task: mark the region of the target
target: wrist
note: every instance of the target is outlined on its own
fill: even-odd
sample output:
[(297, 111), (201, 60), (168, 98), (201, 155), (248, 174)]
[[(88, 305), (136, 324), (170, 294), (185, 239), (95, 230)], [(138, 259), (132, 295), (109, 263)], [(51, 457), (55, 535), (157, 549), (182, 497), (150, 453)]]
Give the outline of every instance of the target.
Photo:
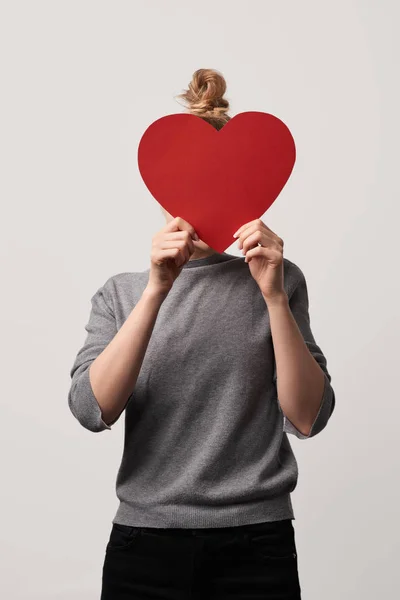
[(271, 295), (262, 294), (265, 301), (268, 307), (269, 308), (287, 306), (289, 306), (289, 302), (287, 294), (284, 291), (283, 293), (279, 293)]
[(167, 290), (158, 288), (152, 284), (147, 284), (147, 285), (144, 290), (142, 295), (149, 298), (153, 299), (157, 299), (161, 301), (163, 301), (167, 296), (170, 290)]

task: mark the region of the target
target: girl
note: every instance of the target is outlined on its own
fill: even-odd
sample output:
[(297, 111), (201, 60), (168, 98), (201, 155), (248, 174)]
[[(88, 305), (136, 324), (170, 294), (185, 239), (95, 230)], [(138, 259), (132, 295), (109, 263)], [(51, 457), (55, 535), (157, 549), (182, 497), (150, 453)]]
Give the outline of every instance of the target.
[[(112, 522), (102, 573), (102, 600), (167, 598), (173, 600), (195, 598), (297, 600), (301, 598), (290, 493), (296, 488), (298, 471), (287, 433), (306, 440), (324, 429), (336, 404), (326, 359), (311, 333), (306, 280), (300, 268), (283, 255), (283, 241), (259, 219), (242, 225), (237, 232), (238, 246), (244, 256), (216, 252), (199, 239), (190, 223), (163, 210), (167, 224), (152, 238), (151, 265), (146, 271), (113, 274), (93, 295), (86, 339), (71, 369), (72, 380), (68, 398), (70, 409), (81, 425), (94, 433), (110, 429), (124, 411), (125, 419), (124, 448), (116, 483), (119, 505)], [(219, 129), (229, 120), (224, 78), (216, 70), (198, 69), (183, 96), (190, 111)]]

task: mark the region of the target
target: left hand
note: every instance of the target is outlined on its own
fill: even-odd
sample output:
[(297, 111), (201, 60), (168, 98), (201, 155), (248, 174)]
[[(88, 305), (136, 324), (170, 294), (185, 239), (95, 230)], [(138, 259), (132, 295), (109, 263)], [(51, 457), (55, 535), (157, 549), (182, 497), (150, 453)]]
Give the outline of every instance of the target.
[(251, 274), (257, 283), (264, 297), (267, 301), (286, 296), (284, 288), (284, 271), (283, 248), (284, 244), (283, 240), (264, 224), (262, 220), (256, 219), (245, 224), (238, 229), (235, 236), (239, 239), (238, 247), (242, 250), (246, 257), (244, 261), (248, 263)]

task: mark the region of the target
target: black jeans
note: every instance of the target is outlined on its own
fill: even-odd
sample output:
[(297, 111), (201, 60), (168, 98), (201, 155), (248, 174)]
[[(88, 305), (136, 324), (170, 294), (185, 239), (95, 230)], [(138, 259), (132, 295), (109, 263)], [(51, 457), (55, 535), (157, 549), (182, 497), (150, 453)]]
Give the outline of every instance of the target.
[(297, 554), (293, 524), (290, 519), (279, 521), (216, 529), (164, 529), (129, 526), (113, 523), (106, 549), (102, 575), (102, 587), (101, 600), (187, 600), (191, 599), (214, 600), (262, 600), (302, 600), (297, 567)]

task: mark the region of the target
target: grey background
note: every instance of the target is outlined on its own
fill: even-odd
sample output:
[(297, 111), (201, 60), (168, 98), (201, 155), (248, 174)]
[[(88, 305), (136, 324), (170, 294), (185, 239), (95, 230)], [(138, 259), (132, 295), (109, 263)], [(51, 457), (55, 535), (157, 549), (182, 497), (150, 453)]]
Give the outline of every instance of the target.
[[(210, 2), (156, 1), (2, 1), (0, 15), (1, 122), (0, 149), (2, 332), (1, 458), (2, 462), (0, 596), (10, 599), (92, 600), (99, 597), (102, 562), (116, 505), (114, 482), (122, 454), (123, 418), (110, 431), (95, 435), (81, 428), (68, 410), (69, 369), (84, 338), (92, 293), (114, 273), (147, 269), (152, 235), (165, 224), (160, 209), (141, 181), (136, 160), (137, 145), (146, 127), (158, 117), (184, 110), (173, 98), (185, 88), (196, 68), (218, 68), (226, 78), (232, 115), (251, 109), (274, 113), (290, 127), (297, 145), (297, 161), (289, 183), (262, 220), (285, 240), (285, 255), (302, 267), (308, 282), (312, 328), (327, 357), (337, 398), (337, 408), (327, 429), (307, 442), (289, 436), (299, 464), (299, 482), (293, 496), (300, 577), (304, 600), (371, 600), (395, 595), (400, 557), (398, 515), (399, 332), (398, 169), (399, 150), (398, 5), (395, 1)], [(240, 255), (235, 243), (226, 251)]]

